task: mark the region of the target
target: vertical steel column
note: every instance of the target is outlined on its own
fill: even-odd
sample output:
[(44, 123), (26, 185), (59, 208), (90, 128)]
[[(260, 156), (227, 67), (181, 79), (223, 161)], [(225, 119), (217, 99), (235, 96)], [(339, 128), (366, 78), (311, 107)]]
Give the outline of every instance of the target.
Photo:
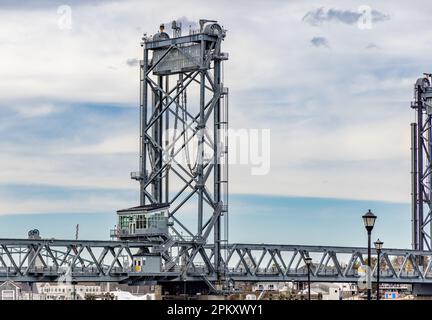
[[(164, 102), (164, 98), (162, 94), (162, 92), (160, 92), (159, 97), (159, 101), (158, 114), (159, 118), (158, 125), (158, 143), (160, 147), (158, 151), (158, 161), (157, 170), (158, 170), (162, 167), (163, 163), (163, 132), (164, 124), (163, 126), (164, 120), (163, 122), (164, 118), (162, 114), (162, 113)], [(162, 179), (163, 174), (164, 173), (160, 172), (158, 178), (158, 198), (159, 204), (163, 202), (162, 192), (163, 188), (163, 177)], [(162, 75), (159, 79), (160, 83), (160, 87), (168, 93), (168, 89), (164, 87), (164, 78)]]
[(424, 193), (423, 180), (423, 138), (422, 134), (423, 130), (423, 113), (422, 92), (422, 88), (419, 84), (416, 89), (417, 89), (417, 126), (417, 139), (418, 143), (417, 154), (418, 165), (417, 166), (418, 172), (417, 176), (418, 186), (418, 191), (417, 195), (418, 197), (417, 204), (418, 202), (418, 208), (417, 212), (418, 216), (418, 246), (417, 250), (423, 250), (424, 235), (423, 232), (423, 197)]
[(145, 134), (147, 126), (147, 89), (147, 85), (146, 76), (148, 68), (148, 50), (144, 47), (143, 55), (143, 59), (141, 63), (140, 72), (140, 109), (140, 167), (139, 176), (140, 188), (140, 205), (145, 205), (144, 184), (145, 184), (147, 175), (146, 170), (146, 160), (147, 156), (146, 145), (146, 141)]
[(198, 168), (197, 172), (198, 186), (197, 184), (198, 192), (198, 236), (201, 237), (202, 235), (203, 221), (203, 202), (204, 174), (203, 170), (204, 152), (204, 144), (205, 116), (205, 111), (204, 113), (205, 105), (205, 67), (204, 63), (205, 59), (205, 42), (201, 40), (201, 68), (204, 69), (200, 71), (200, 99), (199, 112), (198, 139), (198, 151), (197, 162)]
[[(164, 145), (165, 150), (167, 150), (169, 143), (169, 138), (168, 134), (169, 126), (169, 113), (170, 112), (166, 111), (165, 116), (165, 147)], [(165, 176), (165, 197), (164, 202), (167, 203), (169, 202), (169, 168), (168, 166)], [(165, 87), (167, 92), (169, 92), (169, 76), (166, 76)], [(165, 102), (168, 103), (168, 101)]]
[(418, 145), (417, 134), (417, 123), (411, 123), (411, 193), (412, 197), (411, 201), (412, 201), (411, 205), (412, 215), (411, 219), (412, 225), (412, 248), (417, 250), (418, 246), (418, 231), (419, 227), (418, 222), (418, 214), (417, 210), (418, 206), (417, 199), (417, 191), (418, 185), (417, 180), (418, 176), (417, 167), (417, 149)]
[[(215, 59), (214, 64), (214, 85), (216, 92), (213, 94), (218, 97), (214, 107), (214, 122), (213, 126), (214, 134), (214, 150), (213, 154), (214, 168), (214, 201), (217, 205), (216, 209), (214, 213), (219, 215), (214, 226), (214, 264), (218, 280), (220, 279), (221, 263), (221, 254), (220, 250), (221, 236), (221, 219), (220, 215), (222, 210), (221, 193), (221, 142), (220, 144), (221, 127), (220, 123), (221, 119), (220, 115), (221, 113), (221, 103), (220, 103), (222, 87), (221, 78), (221, 63), (220, 59)], [(215, 50), (215, 57), (220, 57), (220, 48), (218, 45)]]
[[(432, 236), (431, 210), (432, 188), (431, 156), (432, 148), (432, 129), (431, 131), (432, 123), (432, 119), (430, 114), (428, 110), (426, 110), (427, 119), (425, 124), (425, 128), (427, 136), (427, 141), (426, 139), (427, 144), (426, 163), (427, 163), (426, 167), (427, 183), (427, 187), (423, 189), (427, 192), (427, 196), (425, 200), (427, 205), (426, 221), (422, 221), (424, 229), (428, 223), (429, 227), (429, 231), (428, 235)], [(426, 236), (426, 233), (424, 236), (425, 241), (427, 241), (427, 249), (432, 250), (432, 239)], [(430, 103), (430, 99), (427, 99), (427, 102)]]
[[(153, 127), (153, 138), (155, 141), (156, 145), (161, 148), (154, 148), (154, 167), (153, 169), (156, 173), (162, 166), (162, 151), (163, 145), (162, 138), (163, 122), (163, 118), (161, 114), (163, 103), (163, 99), (162, 92), (159, 89), (155, 95), (153, 110), (154, 110), (154, 115), (157, 119)], [(153, 196), (158, 203), (162, 203), (162, 172), (160, 172), (154, 180), (153, 185)], [(158, 76), (158, 86), (163, 90), (164, 87), (163, 82), (163, 76)]]

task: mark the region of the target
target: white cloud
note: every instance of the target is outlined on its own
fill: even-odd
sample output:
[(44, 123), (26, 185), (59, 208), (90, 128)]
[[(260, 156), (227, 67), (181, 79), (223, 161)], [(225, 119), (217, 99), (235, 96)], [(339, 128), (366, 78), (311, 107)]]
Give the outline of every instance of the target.
[[(431, 31), (424, 27), (429, 22), (429, 15), (423, 2), (377, 3), (375, 9), (391, 16), (390, 21), (374, 24), (370, 31), (328, 23), (313, 27), (301, 20), (307, 13), (322, 6), (318, 1), (307, 2), (301, 1), (265, 3), (233, 2), (157, 2), (124, 1), (120, 2), (100, 2), (96, 5), (71, 4), (73, 24), (72, 30), (60, 30), (57, 25), (57, 6), (51, 5), (25, 10), (11, 5), (0, 11), (1, 89), (0, 108), (11, 108), (22, 117), (40, 119), (59, 110), (56, 103), (105, 103), (138, 106), (138, 68), (129, 66), (142, 56), (139, 42), (143, 32), (154, 33), (161, 22), (184, 16), (184, 21), (194, 21), (204, 17), (219, 19), (229, 31), (223, 47), (231, 56), (225, 67), (225, 84), (230, 87), (230, 125), (234, 128), (271, 128), (272, 146), (271, 173), (264, 177), (250, 176), (250, 167), (232, 166), (230, 191), (241, 193), (270, 193), (402, 201), (409, 202), (409, 123), (412, 119), (409, 104), (415, 79), (430, 67), (431, 58), (423, 53), (432, 50)], [(106, 122), (93, 115), (88, 138), (79, 135), (81, 127), (76, 134), (54, 141), (36, 140), (5, 141), (1, 143), (0, 176), (1, 181), (20, 183), (40, 183), (76, 187), (137, 188), (137, 184), (129, 179), (128, 174), (137, 168), (138, 132), (124, 129), (138, 123), (138, 117)], [(317, 50), (308, 42), (318, 34), (331, 43), (331, 50)], [(357, 1), (332, 1), (332, 7), (356, 12), (358, 5)], [(0, 124), (0, 128), (15, 128), (9, 120)], [(373, 42), (380, 50), (365, 50)], [(27, 101), (47, 101), (42, 103), (27, 103)]]
[[(355, 25), (363, 16), (364, 12), (359, 10), (355, 11), (351, 10), (343, 10), (335, 8), (331, 8), (327, 9), (321, 7), (314, 10), (308, 11), (302, 20), (314, 26), (322, 25), (323, 23), (330, 22), (334, 22), (334, 21), (350, 25)], [(389, 15), (376, 10), (372, 10), (372, 7), (367, 13), (371, 16), (370, 17), (372, 23), (385, 21), (390, 19)]]
[(58, 106), (56, 109), (53, 104), (29, 104), (25, 105), (18, 105), (12, 106), (12, 110), (13, 109), (21, 116), (26, 118), (41, 117), (60, 111)]
[(108, 154), (131, 153), (136, 153), (139, 147), (137, 136), (136, 132), (135, 134), (121, 135), (108, 138), (104, 140), (99, 143), (93, 144), (84, 144), (77, 147), (70, 148), (66, 148), (64, 151), (65, 154), (78, 154), (82, 155), (89, 154)]
[(116, 210), (127, 207), (131, 205), (130, 201), (125, 200), (118, 197), (103, 197), (85, 196), (77, 200), (63, 199), (58, 199), (46, 201), (45, 199), (36, 200), (10, 201), (7, 199), (1, 199), (3, 204), (0, 210), (0, 215), (18, 214), (39, 213), (53, 213), (57, 214), (66, 213), (81, 213), (104, 212), (111, 212), (114, 214)]

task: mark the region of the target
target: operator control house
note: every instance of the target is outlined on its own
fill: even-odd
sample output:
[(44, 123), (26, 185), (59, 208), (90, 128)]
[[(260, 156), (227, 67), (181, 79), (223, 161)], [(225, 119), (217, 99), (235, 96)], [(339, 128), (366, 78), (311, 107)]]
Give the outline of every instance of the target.
[(168, 237), (168, 214), (169, 204), (152, 204), (123, 209), (117, 211), (118, 218), (117, 235), (118, 239), (133, 240), (144, 239), (150, 237)]

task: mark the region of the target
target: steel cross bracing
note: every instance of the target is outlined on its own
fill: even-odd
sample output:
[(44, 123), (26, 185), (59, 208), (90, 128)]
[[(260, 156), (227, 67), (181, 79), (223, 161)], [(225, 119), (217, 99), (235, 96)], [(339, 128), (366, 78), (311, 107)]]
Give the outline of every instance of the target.
[[(104, 241), (4, 239), (0, 239), (0, 281), (11, 280), (19, 282), (43, 282), (47, 281), (94, 282), (146, 283), (183, 280), (216, 282), (218, 276), (212, 264), (207, 262), (211, 261), (214, 253), (214, 245), (202, 245), (205, 260), (199, 255), (194, 254), (195, 248), (188, 243), (175, 240), (171, 247), (172, 263), (164, 261), (160, 272), (152, 273), (135, 272), (131, 265), (132, 256), (144, 248), (151, 249), (154, 244), (142, 242), (118, 241)], [(307, 281), (307, 270), (304, 257), (312, 257), (311, 277), (312, 281), (329, 282), (357, 282), (365, 277), (360, 268), (367, 256), (367, 248), (345, 247), (281, 245), (266, 244), (232, 244), (220, 246), (226, 258), (222, 258), (223, 278), (229, 281), (248, 282), (273, 281)], [(426, 251), (395, 249), (384, 249), (381, 254), (380, 263), (380, 280), (385, 283), (432, 283), (432, 252)], [(373, 277), (376, 277), (377, 265), (374, 260)], [(423, 267), (417, 261), (424, 261)]]
[[(143, 59), (140, 64), (140, 171), (132, 173), (132, 178), (140, 182), (140, 205), (169, 205), (168, 213), (170, 237), (161, 238), (164, 243), (151, 252), (160, 253), (166, 264), (173, 265), (177, 262), (168, 254), (173, 241), (170, 236), (176, 237), (193, 249), (192, 256), (198, 255), (209, 265), (213, 262), (216, 271), (221, 270), (220, 263), (221, 259), (219, 246), (227, 241), (226, 227), (222, 224), (227, 218), (227, 156), (227, 142), (226, 133), (227, 127), (228, 89), (223, 86), (222, 61), (227, 59), (227, 55), (221, 52), (221, 45), (226, 33), (218, 24), (212, 22), (204, 28), (204, 23), (198, 33), (171, 38), (162, 30), (151, 38), (143, 38)], [(194, 207), (196, 220), (187, 224), (182, 217), (188, 204)], [(203, 245), (212, 243), (215, 250), (212, 262), (206, 260)], [(135, 240), (151, 240), (143, 235), (139, 235)], [(188, 259), (185, 255), (182, 259)]]

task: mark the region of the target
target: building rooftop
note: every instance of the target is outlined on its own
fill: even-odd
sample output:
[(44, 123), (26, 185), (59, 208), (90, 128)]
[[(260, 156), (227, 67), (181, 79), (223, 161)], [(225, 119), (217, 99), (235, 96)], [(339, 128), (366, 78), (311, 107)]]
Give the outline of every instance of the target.
[(169, 204), (167, 203), (162, 203), (158, 204), (152, 204), (140, 206), (130, 207), (132, 208), (122, 209), (117, 211), (118, 214), (136, 212), (151, 212), (157, 210), (169, 208)]

